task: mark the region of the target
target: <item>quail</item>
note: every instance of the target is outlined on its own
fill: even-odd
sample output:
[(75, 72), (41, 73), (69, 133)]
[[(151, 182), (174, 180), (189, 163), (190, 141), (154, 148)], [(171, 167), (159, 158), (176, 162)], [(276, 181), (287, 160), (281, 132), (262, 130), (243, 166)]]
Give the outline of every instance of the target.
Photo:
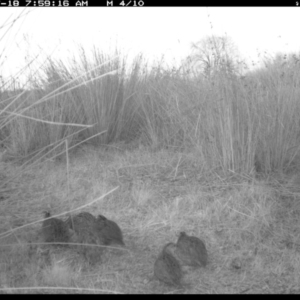
[(154, 267), (154, 276), (158, 279), (166, 284), (171, 285), (178, 286), (182, 287), (181, 283), (182, 273), (181, 268), (179, 263), (176, 259), (172, 254), (170, 250), (171, 246), (172, 247), (176, 245), (172, 243), (168, 243), (170, 244), (167, 244), (159, 255), (155, 262)]
[(98, 215), (97, 220), (99, 228), (99, 232), (100, 236), (104, 239), (106, 245), (117, 244), (121, 245), (125, 245), (123, 241), (123, 235), (121, 230), (119, 226), (115, 222), (108, 219), (102, 215)]
[(177, 241), (176, 248), (176, 254), (183, 264), (190, 266), (198, 267), (203, 266), (204, 268), (207, 264), (208, 260), (208, 256), (207, 252), (206, 247), (203, 241), (196, 237), (187, 235), (185, 232), (181, 232)]
[(101, 257), (103, 250), (103, 245), (105, 245), (105, 240), (99, 233), (99, 225), (96, 218), (92, 214), (85, 212), (83, 212), (71, 217), (66, 221), (70, 228), (74, 230), (76, 235), (77, 243), (82, 244), (79, 245), (79, 249), (83, 255), (88, 261), (91, 265), (101, 261)]
[(51, 214), (47, 211), (45, 211), (44, 214), (45, 220), (43, 221), (42, 228), (42, 236), (43, 242), (48, 243), (67, 243), (70, 241), (71, 233), (67, 225), (61, 220), (57, 218), (51, 217)]
[(77, 232), (81, 226), (94, 226), (91, 224), (94, 224), (96, 220), (96, 218), (91, 214), (87, 212), (82, 212), (74, 216), (70, 216), (67, 220), (66, 222), (69, 227), (70, 228), (76, 231), (77, 228)]

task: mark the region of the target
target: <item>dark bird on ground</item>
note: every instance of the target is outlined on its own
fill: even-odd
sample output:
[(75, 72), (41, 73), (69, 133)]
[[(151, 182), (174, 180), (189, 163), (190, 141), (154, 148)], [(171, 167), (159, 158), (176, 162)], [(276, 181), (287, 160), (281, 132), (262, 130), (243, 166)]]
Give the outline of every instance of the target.
[(42, 238), (43, 242), (48, 243), (59, 243), (63, 244), (68, 243), (70, 242), (71, 234), (71, 233), (67, 225), (61, 220), (57, 218), (51, 217), (51, 214), (47, 211), (45, 211), (44, 214), (45, 220), (43, 221), (42, 228)]
[(104, 239), (106, 245), (116, 244), (121, 245), (125, 245), (123, 241), (123, 235), (121, 230), (117, 223), (113, 221), (108, 219), (102, 215), (98, 215), (97, 220), (99, 227), (99, 232), (100, 236)]
[(184, 265), (185, 264), (190, 266), (199, 267), (201, 266), (205, 267), (207, 265), (208, 261), (208, 256), (206, 247), (203, 241), (196, 237), (187, 235), (185, 232), (181, 232), (178, 239), (176, 246), (176, 253), (178, 257)]
[(177, 246), (173, 243), (168, 243), (163, 249), (156, 260), (154, 266), (154, 276), (158, 279), (166, 284), (171, 285), (182, 287), (181, 282), (182, 277), (182, 273), (180, 265), (176, 258), (172, 255), (172, 253), (171, 249)]
[(99, 234), (100, 228), (99, 230), (99, 225), (96, 218), (91, 214), (87, 212), (83, 212), (73, 216), (69, 217), (69, 218), (66, 222), (71, 229), (73, 229), (76, 235), (76, 243), (81, 244), (78, 246), (81, 252), (84, 256), (89, 262), (90, 264), (94, 264), (101, 261), (101, 257), (103, 252), (105, 243), (105, 239)]
[(87, 212), (82, 212), (74, 216), (70, 216), (67, 220), (66, 222), (71, 229), (76, 231), (80, 230), (81, 227), (92, 226), (95, 224), (96, 220), (96, 218), (91, 214)]

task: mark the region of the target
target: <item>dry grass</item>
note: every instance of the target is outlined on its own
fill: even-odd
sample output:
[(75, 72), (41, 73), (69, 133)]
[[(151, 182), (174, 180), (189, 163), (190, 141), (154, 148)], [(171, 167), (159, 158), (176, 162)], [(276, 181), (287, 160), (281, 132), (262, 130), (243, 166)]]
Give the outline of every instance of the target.
[[(295, 193), (288, 194), (288, 185), (281, 180), (265, 181), (247, 180), (238, 176), (230, 180), (221, 178), (212, 172), (209, 179), (200, 176), (200, 164), (193, 167), (188, 163), (194, 153), (179, 154), (163, 151), (154, 153), (145, 151), (123, 152), (83, 147), (76, 157), (70, 157), (69, 174), (69, 195), (65, 163), (49, 162), (27, 171), (18, 182), (18, 193), (13, 193), (1, 203), (1, 232), (12, 230), (11, 235), (1, 239), (1, 288), (4, 293), (14, 292), (87, 293), (266, 293), (287, 293), (298, 292), (300, 259), (299, 250), (299, 211)], [(78, 253), (71, 249), (29, 245), (37, 240), (41, 224), (37, 223), (18, 230), (20, 226), (40, 220), (44, 209), (49, 207), (54, 214), (60, 214), (87, 204), (118, 185), (117, 190), (84, 209), (95, 214), (102, 214), (118, 222), (124, 233), (125, 249), (106, 249), (102, 264), (90, 267)], [(209, 255), (208, 267), (185, 273), (184, 281), (188, 287), (183, 292), (164, 285), (153, 278), (153, 264), (162, 247), (168, 242), (176, 242), (178, 233), (183, 230), (201, 238), (206, 242)], [(13, 173), (21, 171), (17, 165), (1, 163)]]

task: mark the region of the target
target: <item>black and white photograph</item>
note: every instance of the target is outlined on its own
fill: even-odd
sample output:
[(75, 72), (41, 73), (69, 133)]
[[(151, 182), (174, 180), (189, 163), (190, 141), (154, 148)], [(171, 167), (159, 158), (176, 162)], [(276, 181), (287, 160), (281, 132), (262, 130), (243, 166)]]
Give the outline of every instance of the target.
[(147, 1), (120, 1), (109, 1), (101, 6), (88, 6), (88, 1), (76, 1), (86, 7), (76, 7), (67, 1), (26, 0), (22, 6), (19, 0), (2, 0), (0, 4), (0, 294), (281, 294), (300, 294), (300, 41), (299, 37), (300, 17), (297, 1), (290, 7), (147, 6)]

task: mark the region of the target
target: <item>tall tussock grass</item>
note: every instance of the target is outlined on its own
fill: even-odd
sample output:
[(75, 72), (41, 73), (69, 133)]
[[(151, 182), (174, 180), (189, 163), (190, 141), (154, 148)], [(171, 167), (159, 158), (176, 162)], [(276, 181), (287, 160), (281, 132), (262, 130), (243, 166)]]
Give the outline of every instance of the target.
[(55, 154), (63, 152), (65, 145), (61, 142), (68, 138), (69, 148), (88, 140), (97, 146), (122, 141), (126, 144), (141, 144), (154, 150), (165, 148), (177, 150), (196, 149), (209, 168), (219, 168), (224, 171), (239, 172), (250, 174), (256, 171), (270, 171), (287, 169), (292, 166), (297, 156), (299, 148), (297, 144), (299, 127), (299, 72), (298, 61), (289, 57), (279, 62), (268, 60), (264, 66), (257, 70), (247, 72), (244, 77), (221, 70), (209, 78), (198, 75), (191, 76), (181, 70), (163, 68), (161, 64), (149, 66), (142, 55), (138, 56), (129, 64), (126, 57), (118, 50), (108, 55), (95, 48), (90, 53), (80, 47), (78, 59), (73, 58), (69, 64), (48, 58), (35, 75), (30, 88), (14, 91), (2, 89), (1, 96), (1, 139), (12, 154), (24, 157), (43, 149), (43, 153), (55, 148)]

